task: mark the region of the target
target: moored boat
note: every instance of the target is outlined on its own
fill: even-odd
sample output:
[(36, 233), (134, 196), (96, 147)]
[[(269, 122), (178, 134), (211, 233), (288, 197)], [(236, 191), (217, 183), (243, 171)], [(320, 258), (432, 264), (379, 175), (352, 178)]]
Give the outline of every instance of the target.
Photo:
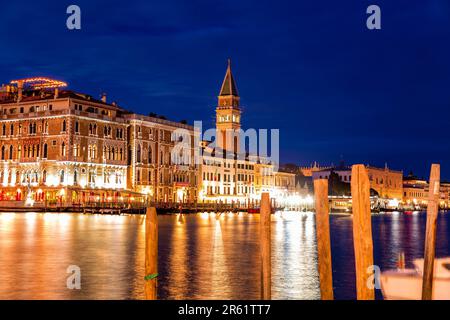
[[(381, 280), (381, 287), (384, 299), (391, 300), (420, 300), (422, 295), (422, 289), (423, 271), (424, 259), (418, 259), (414, 261), (415, 269), (404, 269), (400, 268), (396, 270), (390, 270), (382, 273), (380, 278)], [(450, 257), (435, 260), (432, 300), (450, 300)]]

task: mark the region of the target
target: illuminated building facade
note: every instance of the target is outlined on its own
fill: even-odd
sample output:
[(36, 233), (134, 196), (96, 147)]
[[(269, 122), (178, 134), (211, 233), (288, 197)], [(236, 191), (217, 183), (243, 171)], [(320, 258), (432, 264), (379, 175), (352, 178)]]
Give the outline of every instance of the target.
[[(403, 181), (403, 196), (402, 200), (404, 205), (412, 209), (419, 209), (427, 207), (428, 203), (429, 193), (429, 184), (427, 180), (418, 178), (410, 173)], [(439, 206), (442, 208), (450, 208), (450, 183), (446, 182), (440, 182), (440, 199)]]
[(110, 191), (100, 195), (104, 198), (118, 197), (117, 192), (126, 188), (127, 156), (126, 151), (127, 141), (127, 125), (119, 115), (120, 109), (104, 101), (70, 91), (60, 91), (58, 86), (54, 87), (53, 80), (43, 78), (16, 80), (17, 87), (3, 85), (0, 97), (0, 151), (0, 177), (3, 187), (1, 193), (2, 200), (23, 200), (31, 191), (34, 201), (59, 201), (60, 203), (85, 201), (94, 196), (97, 201), (100, 194), (90, 192), (99, 188)]
[[(148, 195), (149, 199), (156, 202), (175, 202), (192, 203), (197, 201), (197, 167), (194, 162), (195, 142), (193, 127), (188, 125), (157, 118), (134, 114), (124, 116), (129, 124), (128, 131), (129, 140), (128, 183), (127, 187), (137, 192)], [(174, 152), (175, 145), (186, 137), (186, 144), (179, 143), (184, 146)], [(181, 156), (176, 159), (172, 159), (175, 156)]]
[(193, 127), (161, 119), (136, 115), (128, 112), (113, 103), (107, 103), (105, 94), (99, 101), (88, 95), (60, 89), (66, 84), (54, 80), (43, 78), (34, 78), (14, 81), (0, 89), (0, 182), (2, 186), (0, 193), (0, 201), (29, 200), (38, 203), (68, 205), (90, 202), (128, 202), (149, 200), (158, 201), (194, 201), (197, 193), (195, 168), (191, 165), (181, 166), (171, 164), (170, 154), (174, 144), (171, 137), (171, 133), (181, 128), (193, 133)]
[(370, 166), (366, 166), (367, 172), (369, 177), (370, 183), (371, 188), (378, 192), (380, 197), (386, 199), (392, 199), (397, 201), (401, 201), (403, 194), (403, 173), (404, 172), (390, 169), (386, 164), (385, 168), (378, 168)]
[[(400, 202), (403, 197), (403, 172), (390, 169), (386, 166), (383, 168), (378, 168), (370, 166), (366, 166), (366, 168), (370, 183), (370, 188), (376, 191), (381, 199), (394, 200)], [(332, 172), (337, 174), (342, 182), (349, 183), (351, 182), (351, 167), (341, 165), (337, 167), (329, 169), (316, 170), (312, 171), (312, 175), (313, 179), (328, 179), (331, 173)]]
[(428, 193), (429, 189), (427, 180), (417, 178), (417, 177), (410, 175), (404, 178), (403, 187), (403, 197), (402, 199), (404, 204), (408, 206), (418, 207), (423, 208), (427, 206), (428, 200)]

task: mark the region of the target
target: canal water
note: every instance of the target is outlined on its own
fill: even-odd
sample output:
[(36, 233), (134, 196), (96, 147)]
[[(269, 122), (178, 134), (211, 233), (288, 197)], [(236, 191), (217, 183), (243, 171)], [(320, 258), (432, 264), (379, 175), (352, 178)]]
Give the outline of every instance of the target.
[[(144, 282), (144, 216), (124, 216), (41, 213), (0, 213), (0, 299), (142, 299)], [(215, 214), (201, 213), (180, 217), (176, 215), (159, 216), (159, 286), (158, 291), (160, 299), (258, 299), (260, 292), (260, 270), (258, 236), (259, 232), (259, 215), (243, 214), (222, 214), (218, 219)], [(313, 213), (278, 213), (272, 217), (272, 298), (277, 299), (316, 299), (320, 298), (317, 268), (317, 248), (315, 238), (315, 218)], [(405, 252), (407, 267), (412, 266), (412, 260), (423, 256), (426, 215), (422, 213), (407, 214), (393, 213), (372, 216), (375, 262), (383, 270), (394, 268), (399, 252)], [(333, 274), (336, 299), (355, 299), (354, 260), (352, 237), (352, 218), (348, 216), (331, 216), (331, 230)], [(437, 256), (450, 256), (450, 214), (441, 212), (438, 219)], [(67, 289), (66, 281), (71, 274), (66, 272), (69, 266), (79, 266), (81, 273), (81, 289)], [(382, 297), (377, 289), (377, 298)]]

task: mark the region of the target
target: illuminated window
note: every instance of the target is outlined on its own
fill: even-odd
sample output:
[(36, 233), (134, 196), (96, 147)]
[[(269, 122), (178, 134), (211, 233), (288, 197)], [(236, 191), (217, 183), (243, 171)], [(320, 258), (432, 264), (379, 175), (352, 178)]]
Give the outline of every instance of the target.
[(78, 157), (80, 154), (80, 145), (78, 144), (74, 144), (73, 147), (73, 155), (74, 157)]
[(137, 150), (137, 155), (136, 153), (137, 162), (140, 163), (141, 161), (141, 147), (138, 143)]
[(61, 170), (60, 173), (60, 183), (63, 184), (65, 179), (65, 175), (64, 170)]
[(64, 142), (62, 142), (61, 149), (61, 156), (64, 156), (62, 157), (66, 156), (66, 146)]

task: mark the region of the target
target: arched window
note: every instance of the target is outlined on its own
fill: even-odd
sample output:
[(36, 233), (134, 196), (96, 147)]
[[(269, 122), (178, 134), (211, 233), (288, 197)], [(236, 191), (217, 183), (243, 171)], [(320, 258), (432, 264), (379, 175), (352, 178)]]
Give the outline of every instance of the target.
[(9, 159), (12, 160), (13, 158), (13, 145), (10, 145), (9, 152)]
[(77, 120), (75, 123), (75, 133), (79, 133), (79, 123)]
[(48, 148), (46, 142), (43, 147), (43, 158), (46, 159), (47, 157), (47, 152)]
[(62, 142), (61, 149), (61, 156), (63, 156), (63, 158), (66, 154), (66, 146), (64, 142)]
[(77, 184), (78, 182), (78, 172), (76, 169), (74, 172), (74, 177), (73, 178), (74, 184)]
[(153, 147), (149, 146), (148, 153), (148, 164), (151, 164), (152, 162), (152, 148)]
[(65, 175), (64, 170), (61, 170), (60, 173), (60, 182), (61, 184), (64, 183)]
[(111, 154), (112, 157), (111, 160), (115, 160), (115, 149), (116, 148), (112, 147), (111, 152), (112, 156)]
[(142, 146), (138, 145), (137, 150), (137, 162), (140, 163), (141, 161), (141, 147)]
[(2, 146), (1, 151), (1, 160), (5, 160), (5, 146)]
[(10, 126), (10, 135), (14, 135), (14, 126), (12, 123)]
[(42, 174), (42, 182), (45, 183), (46, 183), (46, 177), (47, 173), (45, 169)]
[(62, 132), (66, 132), (66, 126), (67, 128), (66, 120), (63, 120), (62, 127)]

